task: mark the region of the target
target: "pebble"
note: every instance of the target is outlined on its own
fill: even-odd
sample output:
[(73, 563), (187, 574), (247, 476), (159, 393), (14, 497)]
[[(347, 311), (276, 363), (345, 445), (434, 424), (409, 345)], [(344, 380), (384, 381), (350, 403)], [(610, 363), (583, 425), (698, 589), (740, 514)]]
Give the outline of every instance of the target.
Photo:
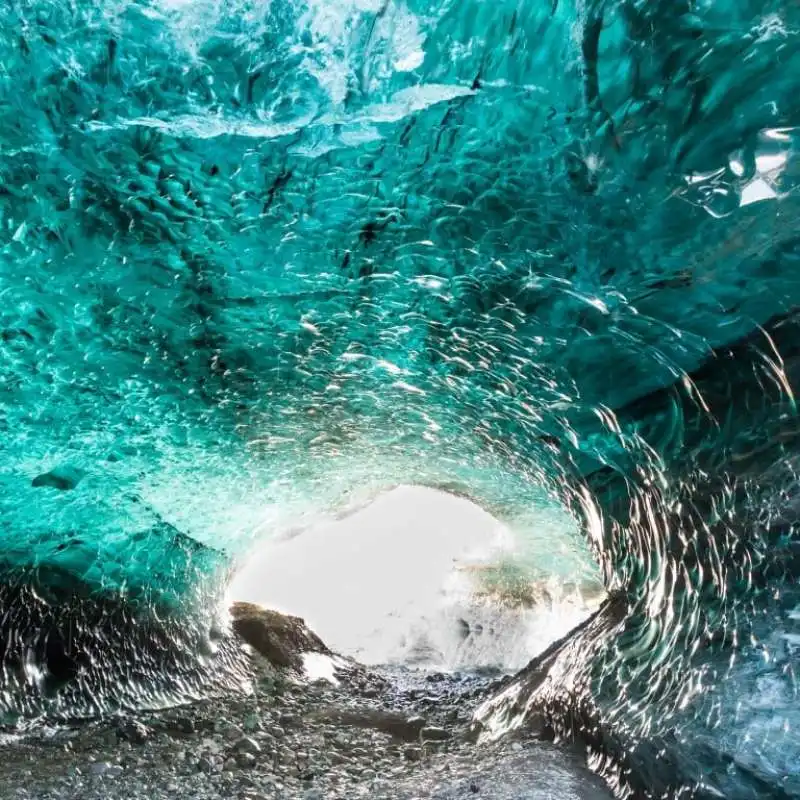
[[(270, 696), (256, 686), (256, 698), (228, 698), (160, 714), (154, 713), (91, 729), (61, 741), (56, 738), (48, 751), (61, 765), (50, 778), (35, 769), (31, 777), (22, 779), (24, 765), (17, 765), (15, 773), (0, 763), (0, 776), (15, 774), (23, 788), (38, 800), (314, 800), (396, 800), (415, 796), (403, 786), (411, 780), (418, 796), (429, 797), (430, 780), (442, 764), (430, 751), (431, 743), (453, 738), (458, 729), (452, 713), (460, 701), (466, 720), (479, 699), (467, 702), (452, 688), (460, 684), (453, 678), (427, 684), (424, 676), (404, 676), (399, 683), (364, 680), (355, 686), (343, 675), (340, 686), (307, 692), (305, 687), (288, 686)], [(389, 731), (362, 725), (343, 725), (327, 720), (315, 722), (310, 711), (321, 706), (354, 710), (383, 709), (402, 716), (413, 727), (413, 738), (393, 737)], [(463, 762), (460, 797), (466, 796), (468, 776), (476, 774), (473, 759)], [(454, 758), (463, 746), (459, 738), (446, 759)], [(447, 703), (430, 703), (434, 692), (448, 698)], [(125, 763), (125, 780), (105, 780), (120, 775), (124, 768), (114, 761)], [(456, 779), (460, 769), (454, 763), (452, 772)]]
[(210, 757), (204, 756), (198, 760), (197, 765), (197, 770), (201, 772), (207, 773), (211, 773), (217, 770), (216, 764)]
[(261, 727), (261, 723), (259, 718), (257, 714), (253, 713), (247, 715), (243, 721), (243, 729), (247, 732), (253, 732), (257, 730)]
[(235, 750), (242, 754), (246, 753), (249, 754), (259, 754), (263, 750), (256, 740), (250, 737), (241, 737), (234, 745)]
[(241, 767), (246, 768), (250, 768), (254, 766), (257, 762), (257, 758), (253, 753), (249, 752), (240, 752), (236, 758), (236, 763)]
[(422, 754), (421, 748), (417, 747), (409, 746), (404, 749), (404, 756), (407, 761), (416, 762), (421, 760)]
[(89, 765), (89, 774), (97, 777), (101, 776), (105, 777), (114, 778), (121, 774), (124, 769), (118, 765), (113, 765), (108, 762), (95, 762)]

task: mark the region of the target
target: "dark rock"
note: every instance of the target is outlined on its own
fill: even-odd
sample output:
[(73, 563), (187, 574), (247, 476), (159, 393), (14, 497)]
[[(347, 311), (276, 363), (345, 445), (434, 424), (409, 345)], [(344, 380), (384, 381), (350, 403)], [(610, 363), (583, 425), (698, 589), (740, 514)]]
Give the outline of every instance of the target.
[(120, 740), (127, 741), (139, 745), (144, 744), (150, 736), (151, 730), (144, 724), (137, 720), (125, 720), (117, 724), (117, 735)]
[(245, 753), (253, 755), (256, 755), (260, 753), (262, 749), (260, 745), (253, 739), (249, 737), (242, 737), (233, 746), (238, 753)]
[(246, 768), (250, 768), (256, 765), (257, 761), (256, 755), (251, 752), (239, 752), (236, 757), (236, 763), (241, 767)]
[(205, 755), (198, 760), (197, 765), (197, 770), (204, 773), (214, 773), (217, 769), (216, 763), (210, 758)]
[(450, 732), (441, 727), (433, 726), (429, 726), (422, 729), (420, 734), (423, 741), (444, 741), (451, 738)]
[(403, 753), (406, 760), (412, 762), (417, 762), (421, 760), (422, 754), (421, 748), (412, 746), (409, 746), (404, 749)]
[(64, 465), (55, 468), (49, 472), (43, 473), (33, 478), (31, 483), (33, 487), (38, 488), (46, 487), (56, 489), (60, 491), (70, 491), (76, 488), (85, 475), (84, 471), (72, 466)]
[(165, 730), (171, 735), (187, 736), (196, 732), (197, 728), (195, 720), (188, 716), (175, 716), (165, 719)]
[(273, 666), (301, 670), (303, 667), (302, 654), (309, 652), (332, 654), (326, 645), (309, 629), (301, 618), (281, 614), (250, 603), (237, 602), (231, 608), (234, 631), (257, 652), (269, 661)]

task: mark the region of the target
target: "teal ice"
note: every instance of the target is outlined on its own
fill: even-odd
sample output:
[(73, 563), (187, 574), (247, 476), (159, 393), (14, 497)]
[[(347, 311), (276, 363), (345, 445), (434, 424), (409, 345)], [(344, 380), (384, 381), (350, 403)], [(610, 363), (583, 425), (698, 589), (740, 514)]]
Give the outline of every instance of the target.
[(800, 5), (775, 0), (7, 0), (0, 9), (0, 564), (5, 586), (28, 586), (37, 596), (115, 598), (157, 614), (192, 614), (212, 597), (259, 537), (388, 485), (413, 482), (461, 491), (531, 537), (533, 550), (563, 554), (544, 571), (601, 571), (615, 612), (570, 665), (560, 661), (535, 699), (563, 735), (579, 707), (591, 721), (598, 765), (619, 783), (711, 797), (791, 797), (800, 794), (800, 726), (794, 677), (797, 645), (798, 422), (794, 391), (800, 376), (800, 161)]

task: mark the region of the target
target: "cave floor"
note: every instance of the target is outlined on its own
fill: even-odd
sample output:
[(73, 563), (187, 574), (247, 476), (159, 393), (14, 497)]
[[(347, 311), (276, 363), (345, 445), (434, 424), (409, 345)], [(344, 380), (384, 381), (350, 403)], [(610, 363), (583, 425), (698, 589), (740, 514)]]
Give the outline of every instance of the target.
[(544, 742), (524, 740), (477, 746), (465, 735), (474, 706), (483, 695), (491, 679), (474, 675), (442, 675), (399, 669), (368, 669), (351, 664), (337, 672), (338, 685), (323, 681), (300, 685), (275, 672), (259, 672), (252, 696), (219, 699), (165, 711), (110, 719), (4, 741), (0, 758), (0, 798), (48, 800), (272, 800), (349, 800), (360, 797), (390, 800), (460, 800), (466, 798), (493, 800), (607, 800), (611, 796), (603, 783), (585, 767), (579, 755)]

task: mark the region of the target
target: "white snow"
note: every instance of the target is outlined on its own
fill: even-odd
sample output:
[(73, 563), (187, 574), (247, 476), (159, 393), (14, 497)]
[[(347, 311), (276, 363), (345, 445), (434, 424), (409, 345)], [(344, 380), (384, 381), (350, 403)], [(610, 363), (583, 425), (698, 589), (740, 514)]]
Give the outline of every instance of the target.
[(302, 655), (304, 670), (309, 681), (325, 680), (336, 686), (339, 682), (336, 676), (336, 668), (341, 665), (341, 660), (321, 653), (315, 653), (309, 652)]

